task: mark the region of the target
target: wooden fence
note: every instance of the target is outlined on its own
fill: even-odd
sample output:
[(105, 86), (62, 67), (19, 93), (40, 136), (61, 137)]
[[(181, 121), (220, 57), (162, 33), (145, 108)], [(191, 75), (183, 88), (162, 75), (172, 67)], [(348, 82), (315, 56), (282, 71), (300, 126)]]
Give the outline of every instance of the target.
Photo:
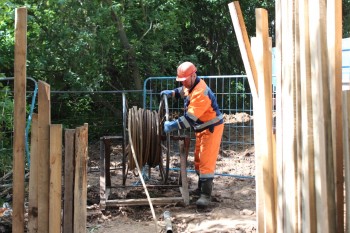
[[(62, 151), (63, 147), (62, 138), (62, 124), (51, 124), (50, 87), (47, 83), (39, 80), (38, 91), (38, 113), (34, 113), (32, 117), (31, 140), (31, 153), (28, 204), (28, 219), (27, 232), (52, 233), (60, 232), (69, 233), (78, 233), (86, 231), (87, 173), (88, 124), (86, 124), (73, 130), (66, 130), (65, 141), (64, 174), (62, 170)], [(25, 229), (24, 217), (25, 213), (24, 206), (24, 164), (26, 111), (25, 107), (26, 85), (26, 35), (27, 9), (23, 7), (16, 10), (15, 55), (15, 93), (14, 130), (13, 181), (13, 202), (12, 233), (22, 233)], [(64, 195), (62, 195), (62, 177), (64, 177)], [(64, 200), (63, 207), (62, 209), (62, 200)]]
[[(31, 140), (31, 159), (30, 168), (29, 191), (28, 228), (28, 232), (63, 232), (67, 233), (78, 232), (85, 232), (86, 226), (87, 177), (87, 159), (88, 137), (88, 124), (72, 129), (65, 130), (65, 144), (64, 157), (62, 155), (62, 125), (58, 124), (50, 124), (50, 87), (46, 82), (39, 81), (38, 102), (38, 113), (33, 115), (32, 121)], [(62, 166), (62, 157), (64, 160), (64, 166)], [(65, 189), (62, 195), (62, 187)]]

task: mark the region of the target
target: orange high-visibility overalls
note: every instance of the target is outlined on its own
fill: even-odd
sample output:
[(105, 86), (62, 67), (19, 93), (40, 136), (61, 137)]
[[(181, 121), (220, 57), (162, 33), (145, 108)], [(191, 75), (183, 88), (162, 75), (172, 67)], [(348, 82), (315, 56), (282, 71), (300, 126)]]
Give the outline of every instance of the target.
[(197, 77), (192, 88), (188, 89), (184, 87), (175, 88), (175, 98), (185, 97), (185, 111), (184, 116), (182, 116), (178, 119), (179, 129), (182, 129), (191, 127), (194, 129), (196, 137), (195, 152), (194, 151), (195, 159), (195, 169), (201, 178), (214, 178), (215, 169), (224, 127), (223, 121), (223, 117), (220, 111), (214, 94), (204, 81)]

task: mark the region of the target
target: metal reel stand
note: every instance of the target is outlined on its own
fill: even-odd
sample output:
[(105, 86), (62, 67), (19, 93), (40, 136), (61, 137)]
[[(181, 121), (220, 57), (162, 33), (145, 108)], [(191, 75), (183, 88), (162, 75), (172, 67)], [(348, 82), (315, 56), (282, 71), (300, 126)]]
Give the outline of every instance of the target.
[[(181, 192), (182, 197), (172, 197), (152, 198), (152, 203), (156, 205), (168, 204), (182, 202), (187, 206), (189, 203), (189, 198), (186, 165), (187, 165), (187, 159), (190, 143), (190, 138), (186, 136), (172, 136), (163, 132), (163, 125), (166, 120), (169, 120), (169, 116), (168, 99), (164, 94), (160, 102), (158, 114), (151, 113), (142, 114), (142, 109), (137, 111), (135, 107), (128, 110), (128, 105), (124, 92), (123, 95), (123, 136), (109, 136), (101, 137), (100, 142), (100, 205), (102, 210), (108, 207), (126, 206), (135, 205), (148, 205), (148, 199), (125, 199), (109, 200), (111, 189), (116, 188), (135, 188), (135, 186), (127, 186), (126, 181), (130, 165), (133, 167), (131, 162), (135, 162), (131, 153), (129, 141), (129, 138), (136, 134), (145, 136), (140, 138), (141, 144), (136, 145), (146, 157), (151, 156), (148, 152), (151, 147), (155, 144), (160, 146), (159, 161), (155, 161), (156, 164), (159, 163), (159, 170), (162, 181), (162, 185), (147, 185), (147, 187), (169, 187), (167, 188), (179, 187)], [(112, 186), (110, 172), (110, 146), (112, 141), (121, 141), (123, 150), (122, 163), (122, 185)], [(180, 171), (179, 185), (168, 185), (170, 157), (170, 152), (171, 140), (179, 141), (181, 172)], [(145, 123), (145, 125), (137, 128), (141, 128), (141, 130), (131, 126), (135, 126), (141, 122)], [(151, 148), (153, 152), (158, 153), (158, 149)], [(150, 123), (151, 116), (153, 119), (153, 123)], [(151, 174), (151, 167), (149, 167), (149, 174)], [(152, 138), (151, 128), (153, 131), (153, 136)], [(133, 161), (127, 163), (128, 159)], [(134, 139), (131, 140), (135, 143)]]

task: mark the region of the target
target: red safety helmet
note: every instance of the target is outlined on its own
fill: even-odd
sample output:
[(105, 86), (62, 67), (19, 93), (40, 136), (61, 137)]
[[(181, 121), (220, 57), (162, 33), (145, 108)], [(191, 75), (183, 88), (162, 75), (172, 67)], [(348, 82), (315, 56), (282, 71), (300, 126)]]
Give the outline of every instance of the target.
[(184, 81), (188, 78), (194, 73), (198, 70), (197, 69), (193, 63), (189, 62), (183, 62), (177, 69), (177, 74), (176, 81)]

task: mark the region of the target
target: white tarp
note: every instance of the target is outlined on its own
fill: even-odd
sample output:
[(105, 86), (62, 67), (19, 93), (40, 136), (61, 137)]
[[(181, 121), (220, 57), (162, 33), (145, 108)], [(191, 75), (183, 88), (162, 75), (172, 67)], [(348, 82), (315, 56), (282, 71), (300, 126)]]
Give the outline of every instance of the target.
[[(349, 90), (350, 88), (350, 38), (346, 38), (342, 39), (342, 74), (343, 88), (344, 90), (344, 86), (349, 86)], [(276, 70), (275, 59), (276, 59), (275, 52), (275, 48), (272, 48), (272, 76), (273, 74), (272, 81), (274, 90), (275, 90), (276, 84), (276, 79), (275, 74)]]

